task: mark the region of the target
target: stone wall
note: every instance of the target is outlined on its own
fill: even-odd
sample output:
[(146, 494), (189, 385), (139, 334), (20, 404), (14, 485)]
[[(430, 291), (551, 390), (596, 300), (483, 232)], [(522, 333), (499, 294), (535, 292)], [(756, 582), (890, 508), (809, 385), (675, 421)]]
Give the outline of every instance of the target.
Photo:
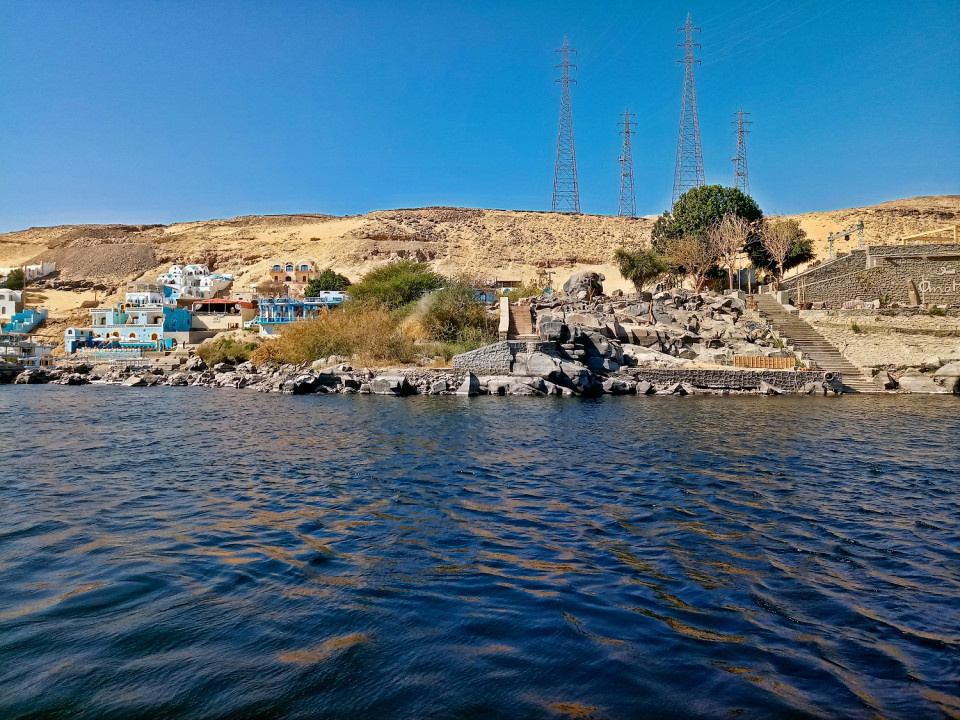
[(803, 281), (806, 287), (806, 300), (812, 302), (825, 302), (830, 307), (839, 307), (844, 301), (881, 299), (888, 303), (910, 304), (910, 282), (914, 283), (919, 293), (921, 302), (945, 305), (960, 305), (960, 245), (908, 245), (904, 246), (873, 246), (865, 250), (852, 251), (850, 255), (826, 263), (785, 281), (781, 286), (795, 297), (799, 284)]
[(514, 359), (518, 353), (527, 353), (540, 352), (546, 349), (555, 349), (555, 342), (500, 341), (454, 357), (452, 361), (452, 367), (456, 370), (468, 371), (478, 375), (510, 375)]
[(799, 392), (807, 383), (824, 383), (826, 373), (819, 371), (758, 370), (684, 369), (670, 369), (638, 368), (629, 370), (629, 374), (639, 381), (646, 381), (657, 387), (683, 383), (702, 389), (741, 391), (757, 391), (763, 382), (786, 392)]

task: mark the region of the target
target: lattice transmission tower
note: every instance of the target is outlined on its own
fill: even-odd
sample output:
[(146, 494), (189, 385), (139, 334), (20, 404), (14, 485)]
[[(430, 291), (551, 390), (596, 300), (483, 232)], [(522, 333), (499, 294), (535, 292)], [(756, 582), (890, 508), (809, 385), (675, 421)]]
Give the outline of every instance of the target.
[(693, 25), (691, 16), (688, 12), (686, 24), (677, 31), (685, 33), (685, 42), (677, 45), (685, 49), (684, 59), (677, 62), (685, 64), (683, 96), (676, 159), (674, 183), (672, 198), (673, 204), (686, 190), (704, 185), (704, 174), (700, 130), (698, 117), (694, 79), (694, 65), (701, 62), (694, 58), (694, 48), (702, 47), (693, 41), (693, 32), (700, 32), (700, 28)]
[(734, 187), (740, 190), (747, 195), (749, 194), (749, 185), (745, 144), (745, 135), (751, 132), (744, 127), (754, 123), (743, 119), (751, 113), (744, 112), (741, 106), (738, 112), (734, 114), (737, 119), (731, 123), (737, 125), (736, 133), (737, 135), (737, 150), (736, 155), (732, 160), (735, 166)]
[(576, 50), (570, 47), (565, 36), (563, 46), (555, 52), (562, 56), (561, 63), (556, 66), (561, 72), (561, 77), (555, 81), (561, 84), (561, 103), (552, 205), (552, 212), (567, 212), (580, 213), (580, 208), (570, 93), (570, 84), (578, 82), (570, 78), (570, 70), (577, 67), (570, 62), (570, 54), (576, 54)]
[(624, 119), (618, 124), (624, 128), (620, 132), (623, 136), (623, 148), (619, 160), (621, 169), (619, 207), (618, 214), (621, 216), (636, 217), (635, 193), (634, 189), (633, 166), (631, 140), (631, 135), (633, 134), (631, 117), (635, 115), (627, 109), (619, 116)]

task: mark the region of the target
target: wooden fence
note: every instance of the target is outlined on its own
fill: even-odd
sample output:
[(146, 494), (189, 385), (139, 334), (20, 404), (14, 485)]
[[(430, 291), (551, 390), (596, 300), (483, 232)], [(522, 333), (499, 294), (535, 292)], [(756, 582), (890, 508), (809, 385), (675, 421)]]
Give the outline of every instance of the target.
[(762, 369), (792, 369), (796, 367), (797, 362), (795, 357), (775, 357), (753, 356), (735, 355), (733, 358), (735, 367)]

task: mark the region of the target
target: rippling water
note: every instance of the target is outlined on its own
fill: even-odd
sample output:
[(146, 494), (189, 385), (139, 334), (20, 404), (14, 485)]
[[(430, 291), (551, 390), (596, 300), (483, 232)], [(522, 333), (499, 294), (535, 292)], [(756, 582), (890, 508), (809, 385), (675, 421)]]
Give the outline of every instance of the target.
[(0, 387), (3, 459), (0, 488), (0, 718), (342, 718), (939, 717), (960, 715), (960, 406), (956, 398), (880, 397), (802, 398), (712, 397), (603, 399), (290, 397), (186, 388), (82, 388)]

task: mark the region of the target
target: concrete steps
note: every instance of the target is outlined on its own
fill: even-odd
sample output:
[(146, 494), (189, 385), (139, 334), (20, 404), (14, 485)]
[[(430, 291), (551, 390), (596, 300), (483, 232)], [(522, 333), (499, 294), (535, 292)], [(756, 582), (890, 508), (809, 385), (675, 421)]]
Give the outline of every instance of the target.
[(532, 313), (529, 305), (519, 305), (512, 302), (509, 307), (510, 311), (509, 326), (507, 338), (511, 340), (534, 341), (539, 339), (538, 335), (534, 332)]
[(867, 393), (880, 392), (879, 388), (855, 366), (841, 354), (837, 348), (828, 341), (806, 322), (785, 310), (771, 294), (754, 296), (758, 311), (777, 331), (788, 345), (810, 357), (824, 371), (841, 373), (846, 391), (852, 392)]

